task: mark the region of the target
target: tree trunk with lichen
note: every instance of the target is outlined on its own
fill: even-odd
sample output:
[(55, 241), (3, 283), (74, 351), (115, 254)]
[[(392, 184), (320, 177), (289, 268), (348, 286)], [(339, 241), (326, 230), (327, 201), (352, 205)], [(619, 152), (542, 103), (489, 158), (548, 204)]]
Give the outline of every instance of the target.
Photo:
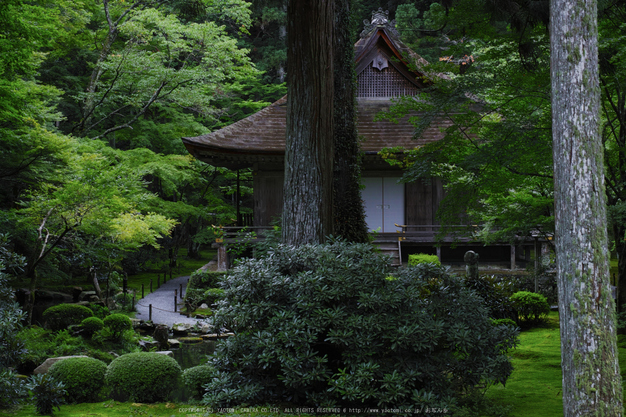
[(323, 242), (333, 231), (332, 226), (333, 124), (333, 14), (333, 0), (290, 0), (288, 7), (287, 62), (288, 68), (287, 82), (288, 90), (284, 195), (282, 218), (282, 238), (284, 243), (295, 245)]
[(335, 71), (334, 78), (334, 147), (333, 204), (334, 226), (334, 234), (352, 242), (368, 242), (368, 234), (360, 188), (360, 152), (356, 121), (356, 112), (354, 58), (354, 47), (350, 35), (350, 0), (335, 0), (334, 64)]
[(552, 0), (550, 21), (554, 172), (555, 178), (556, 243), (563, 381), (564, 416), (584, 416), (589, 415), (622, 416), (622, 391), (617, 352), (615, 325), (615, 307), (610, 290), (606, 214), (606, 200), (603, 170), (603, 150), (599, 127), (599, 112), (600, 96), (598, 72), (597, 25), (597, 5), (595, 0)]

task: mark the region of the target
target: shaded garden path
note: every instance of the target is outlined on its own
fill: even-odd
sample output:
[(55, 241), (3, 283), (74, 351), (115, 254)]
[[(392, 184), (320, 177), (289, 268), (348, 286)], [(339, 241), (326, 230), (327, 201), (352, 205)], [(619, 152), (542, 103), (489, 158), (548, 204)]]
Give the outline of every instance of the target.
[[(172, 279), (163, 284), (156, 290), (137, 302), (136, 306), (137, 312), (135, 318), (148, 321), (149, 317), (149, 305), (152, 304), (152, 321), (156, 324), (164, 324), (170, 327), (174, 324), (179, 323), (191, 324), (202, 323), (202, 320), (192, 318), (188, 318), (178, 312), (174, 312), (174, 296), (175, 290), (180, 290), (180, 284), (185, 291), (189, 276), (182, 276)], [(182, 301), (178, 298), (179, 305), (178, 310)]]

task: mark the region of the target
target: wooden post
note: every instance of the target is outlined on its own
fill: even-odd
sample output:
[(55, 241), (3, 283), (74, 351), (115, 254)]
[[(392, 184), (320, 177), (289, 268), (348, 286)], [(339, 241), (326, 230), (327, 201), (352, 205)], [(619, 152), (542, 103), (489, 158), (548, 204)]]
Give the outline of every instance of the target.
[(436, 254), (438, 258), (440, 263), (442, 262), (441, 248), (442, 247), (438, 246), (436, 248)]
[(151, 278), (150, 280), (150, 293), (154, 292), (153, 291), (153, 282)]
[(510, 269), (512, 270), (516, 269), (516, 260), (515, 262), (516, 256), (516, 250), (515, 245), (512, 244), (510, 247)]
[(152, 304), (149, 304), (149, 321), (152, 321)]
[(174, 290), (175, 294), (174, 301), (174, 312), (177, 312), (177, 300), (178, 296), (177, 294), (177, 290)]
[(144, 292), (144, 284), (142, 283), (141, 285), (142, 299), (145, 297)]
[(179, 289), (180, 287), (179, 296), (182, 301), (183, 297), (183, 287), (181, 282)]

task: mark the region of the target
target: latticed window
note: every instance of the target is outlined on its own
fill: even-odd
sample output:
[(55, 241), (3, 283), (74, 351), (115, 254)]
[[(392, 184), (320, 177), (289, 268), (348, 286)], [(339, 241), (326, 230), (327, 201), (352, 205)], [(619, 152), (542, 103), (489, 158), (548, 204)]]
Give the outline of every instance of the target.
[(413, 95), (417, 94), (418, 90), (416, 86), (408, 80), (399, 72), (391, 66), (379, 70), (371, 65), (368, 65), (357, 77), (357, 97), (395, 97), (407, 95)]

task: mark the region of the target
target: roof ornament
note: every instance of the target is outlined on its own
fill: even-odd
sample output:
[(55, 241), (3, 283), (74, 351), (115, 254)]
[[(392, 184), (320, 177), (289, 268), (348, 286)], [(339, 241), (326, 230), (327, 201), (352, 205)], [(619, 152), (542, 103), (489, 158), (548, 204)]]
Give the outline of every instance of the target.
[(399, 36), (399, 35), (395, 27), (397, 22), (394, 20), (389, 21), (389, 11), (383, 11), (382, 7), (377, 10), (372, 12), (372, 17), (371, 22), (366, 19), (363, 21), (364, 25), (364, 30), (360, 33), (361, 38), (365, 38), (372, 33), (375, 29), (379, 27), (383, 27), (389, 31), (395, 36)]

